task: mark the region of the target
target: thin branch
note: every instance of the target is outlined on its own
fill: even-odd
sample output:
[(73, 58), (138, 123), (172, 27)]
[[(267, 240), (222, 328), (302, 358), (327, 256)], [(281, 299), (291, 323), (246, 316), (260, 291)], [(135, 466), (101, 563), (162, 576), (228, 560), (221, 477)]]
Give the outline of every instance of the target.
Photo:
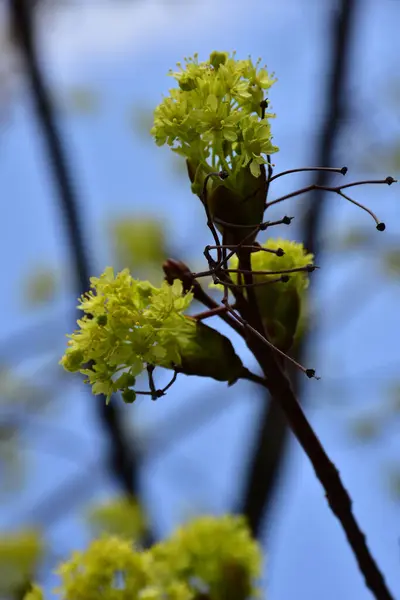
[[(378, 566), (373, 558), (367, 545), (365, 535), (361, 530), (352, 512), (352, 503), (349, 495), (341, 480), (338, 470), (329, 458), (304, 413), (294, 394), (289, 381), (282, 368), (281, 363), (277, 361), (275, 356), (276, 350), (265, 344), (265, 338), (257, 325), (257, 306), (253, 306), (251, 299), (249, 306), (243, 305), (241, 319), (250, 334), (247, 340), (247, 344), (262, 367), (268, 383), (268, 388), (274, 401), (279, 403), (292, 430), (313, 466), (316, 474), (325, 490), (329, 505), (341, 524), (369, 588), (378, 600), (393, 600)], [(311, 378), (314, 373), (306, 373)]]
[(373, 212), (365, 206), (350, 198), (342, 192), (342, 189), (350, 187), (368, 184), (383, 184), (390, 185), (398, 181), (390, 177), (388, 177), (382, 180), (359, 181), (340, 186), (332, 186), (316, 184), (312, 184), (278, 198), (270, 202), (266, 203), (266, 209), (272, 206), (294, 197), (313, 191), (324, 191), (337, 193), (363, 210), (370, 214), (377, 224), (377, 229), (384, 232), (385, 224), (379, 220)]
[(327, 167), (307, 167), (291, 169), (277, 174), (271, 178), (271, 182), (281, 177), (286, 175), (300, 172), (315, 171), (321, 171), (335, 173), (339, 173), (345, 175), (348, 169), (345, 166), (341, 168)]
[[(269, 522), (270, 512), (281, 476), (290, 438), (290, 430), (280, 406), (267, 398), (257, 419), (258, 429), (255, 435), (254, 448), (250, 457), (248, 471), (242, 500), (238, 503), (238, 510), (246, 515), (254, 534), (258, 535), (261, 531), (264, 520)], [(327, 72), (324, 99), (325, 115), (318, 144), (315, 163), (321, 165), (331, 165), (333, 161), (333, 150), (335, 146), (340, 125), (345, 120), (345, 86), (349, 65), (351, 42), (356, 21), (357, 7), (361, 4), (354, 0), (340, 0), (339, 6), (331, 13), (332, 18), (329, 24), (332, 41), (328, 43), (331, 47), (329, 59), (323, 72)], [(304, 234), (300, 236), (307, 251), (318, 256), (322, 213), (326, 204), (324, 191), (318, 190), (309, 196), (307, 211), (302, 222)], [(298, 370), (293, 368), (291, 378), (298, 397), (302, 400), (303, 378)], [(301, 363), (306, 355), (307, 338), (303, 335), (301, 342), (294, 350), (294, 357)], [(322, 170), (317, 172), (315, 184), (328, 185), (331, 175), (329, 171)]]

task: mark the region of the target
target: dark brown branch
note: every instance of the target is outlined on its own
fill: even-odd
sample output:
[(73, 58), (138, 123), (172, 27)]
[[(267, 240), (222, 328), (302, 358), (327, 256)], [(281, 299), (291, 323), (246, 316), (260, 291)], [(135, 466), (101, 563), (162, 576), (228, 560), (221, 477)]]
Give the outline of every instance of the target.
[(250, 298), (249, 305), (239, 306), (243, 326), (248, 330), (247, 344), (263, 369), (273, 401), (279, 404), (292, 431), (310, 460), (315, 472), (325, 491), (327, 499), (331, 509), (340, 522), (355, 556), (367, 586), (378, 600), (394, 600), (387, 587), (384, 578), (367, 545), (365, 535), (361, 530), (353, 514), (351, 499), (341, 480), (338, 470), (329, 458), (309, 422), (294, 394), (289, 381), (283, 370), (282, 363), (277, 360), (275, 350), (271, 348), (260, 325), (257, 305)]
[[(247, 517), (254, 534), (259, 535), (264, 518), (268, 521), (283, 467), (291, 432), (281, 409), (276, 402), (269, 401), (262, 408), (258, 420), (259, 426), (249, 463), (247, 479), (242, 500), (238, 507), (239, 512), (243, 512)], [(331, 54), (331, 67), (327, 79), (325, 94), (325, 106), (326, 114), (316, 152), (315, 164), (324, 165), (331, 165), (333, 161), (333, 153), (340, 125), (345, 118), (345, 86), (349, 65), (351, 41), (354, 29), (358, 4), (357, 0), (341, 0), (333, 16), (331, 28), (332, 43)], [(309, 195), (307, 211), (303, 222), (304, 232), (301, 237), (308, 252), (318, 256), (322, 215), (325, 207), (325, 193), (321, 188)], [(293, 369), (292, 382), (298, 398), (302, 397), (303, 376), (297, 369)], [(294, 356), (300, 363), (304, 361), (306, 353), (307, 338), (304, 336)], [(316, 182), (317, 186), (325, 186), (329, 184), (331, 173), (322, 170), (317, 173)], [(311, 280), (311, 294), (313, 288)]]
[[(382, 600), (394, 599), (387, 587), (382, 574), (368, 548), (365, 537), (353, 515), (351, 499), (341, 480), (335, 465), (331, 462), (319, 440), (315, 434), (293, 392), (289, 382), (269, 349), (262, 349), (258, 341), (248, 343), (259, 361), (264, 363), (264, 367), (273, 401), (279, 403), (292, 430), (313, 465), (316, 474), (324, 488), (328, 502), (333, 512), (339, 519), (365, 579), (366, 584), (377, 599)], [(272, 368), (272, 362), (276, 363)]]
[[(79, 295), (88, 289), (90, 272), (89, 260), (85, 246), (82, 223), (79, 217), (79, 205), (71, 171), (58, 127), (50, 95), (40, 68), (35, 41), (32, 5), (31, 0), (10, 0), (10, 8), (11, 24), (14, 36), (19, 47), (25, 68), (35, 114), (41, 129), (55, 188), (58, 194), (60, 210), (64, 220), (76, 279), (76, 290)], [(123, 419), (116, 402), (106, 405), (104, 397), (95, 400), (100, 421), (109, 439), (108, 466), (124, 491), (129, 497), (139, 495), (139, 467), (137, 458), (124, 430)]]

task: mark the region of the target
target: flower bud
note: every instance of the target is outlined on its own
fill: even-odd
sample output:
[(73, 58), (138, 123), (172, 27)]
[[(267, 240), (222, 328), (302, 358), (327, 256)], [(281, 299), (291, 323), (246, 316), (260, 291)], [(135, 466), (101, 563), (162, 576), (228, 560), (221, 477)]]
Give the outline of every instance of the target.
[(213, 51), (210, 55), (209, 63), (216, 69), (218, 69), (221, 64), (225, 64), (229, 56), (228, 52), (223, 52)]

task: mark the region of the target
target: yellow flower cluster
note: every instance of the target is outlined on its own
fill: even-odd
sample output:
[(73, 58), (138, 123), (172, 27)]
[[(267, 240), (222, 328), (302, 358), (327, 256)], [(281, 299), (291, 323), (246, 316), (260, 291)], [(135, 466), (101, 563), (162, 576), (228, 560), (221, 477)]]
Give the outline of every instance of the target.
[[(113, 268), (108, 267), (99, 278), (91, 277), (92, 290), (81, 297), (79, 308), (87, 314), (77, 322), (80, 329), (71, 335), (66, 352), (60, 362), (67, 371), (79, 371), (88, 376), (94, 394), (105, 394), (108, 400), (113, 393), (119, 390), (126, 392), (134, 385), (136, 376), (149, 364), (170, 368), (181, 363), (180, 345), (195, 335), (196, 329), (195, 322), (182, 314), (192, 301), (192, 293), (183, 293), (182, 282), (175, 280), (172, 286), (164, 282), (159, 289), (149, 283), (134, 280), (127, 269), (114, 276)], [(95, 361), (93, 368), (85, 368), (90, 361)]]
[(213, 52), (207, 62), (199, 62), (197, 53), (193, 58), (185, 58), (185, 67), (178, 63), (179, 71), (171, 74), (178, 82), (179, 88), (173, 88), (156, 109), (152, 133), (158, 145), (168, 144), (172, 149), (206, 171), (226, 170), (230, 176), (229, 181), (234, 181), (239, 171), (248, 165), (252, 174), (255, 178), (260, 175), (260, 165), (267, 163), (266, 156), (278, 150), (273, 144), (268, 118), (276, 116), (270, 113), (266, 114), (261, 121), (259, 117), (266, 111), (260, 107), (264, 99), (264, 92), (270, 88), (275, 81), (264, 68), (260, 68), (260, 60), (254, 65), (251, 59), (239, 60), (225, 52)]
[[(116, 537), (103, 537), (93, 542), (85, 552), (75, 552), (69, 560), (60, 566), (58, 570), (62, 583), (57, 590), (63, 600), (122, 600), (196, 600), (203, 593), (214, 600), (245, 600), (259, 596), (256, 581), (260, 574), (261, 564), (261, 551), (257, 542), (252, 539), (242, 517), (225, 516), (221, 518), (213, 517), (201, 517), (182, 527), (169, 539), (154, 546), (150, 550), (141, 552), (134, 549), (128, 540)], [(35, 588), (23, 600), (43, 600), (39, 589)]]

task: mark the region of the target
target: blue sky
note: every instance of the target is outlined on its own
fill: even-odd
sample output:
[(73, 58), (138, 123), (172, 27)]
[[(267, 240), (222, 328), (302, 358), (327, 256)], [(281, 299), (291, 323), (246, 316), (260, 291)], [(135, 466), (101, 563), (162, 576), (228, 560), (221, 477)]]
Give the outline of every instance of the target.
[[(47, 17), (41, 29), (45, 71), (59, 94), (73, 86), (87, 86), (98, 94), (99, 110), (89, 117), (62, 113), (62, 125), (79, 193), (94, 273), (100, 272), (110, 259), (110, 249), (104, 241), (104, 222), (108, 218), (129, 213), (150, 213), (164, 220), (167, 230), (179, 247), (186, 247), (193, 257), (208, 241), (201, 209), (189, 189), (173, 171), (168, 153), (136, 134), (130, 126), (130, 114), (137, 106), (155, 106), (172, 82), (165, 74), (178, 60), (197, 51), (205, 58), (213, 49), (236, 49), (239, 56), (261, 56), (279, 78), (270, 96), (277, 118), (273, 124), (275, 141), (281, 149), (276, 161), (278, 170), (312, 164), (316, 129), (323, 115), (323, 88), (330, 10), (327, 3), (305, 0), (230, 2), (139, 2), (123, 2), (108, 6), (88, 1), (86, 10), (63, 9)], [(353, 407), (375, 406), (381, 397), (383, 384), (398, 371), (400, 323), (393, 318), (400, 288), (388, 284), (371, 262), (371, 256), (344, 259), (328, 255), (318, 276), (318, 306), (323, 316), (312, 362), (323, 380), (304, 382), (309, 405), (308, 415), (339, 470), (354, 499), (354, 510), (395, 595), (400, 595), (399, 507), (387, 493), (382, 464), (399, 453), (399, 436), (396, 432), (371, 447), (359, 445), (346, 435), (347, 418)], [(134, 432), (151, 441), (188, 402), (214, 397), (226, 407), (205, 426), (144, 465), (143, 476), (150, 513), (160, 532), (167, 533), (192, 511), (224, 512), (234, 505), (261, 397), (251, 384), (240, 383), (233, 389), (201, 380), (181, 378), (163, 403), (144, 403), (128, 409), (135, 412)], [(70, 255), (42, 147), (23, 85), (14, 81), (17, 95), (0, 137), (0, 193), (6, 208), (2, 226), (3, 276), (8, 292), (3, 295), (0, 325), (4, 338), (48, 313), (58, 322), (53, 334), (61, 353), (65, 332), (71, 330), (75, 292), (64, 278), (60, 302), (49, 309), (32, 314), (23, 309), (21, 286), (26, 273), (42, 265), (65, 269)], [(267, 596), (270, 600), (370, 599), (339, 525), (329, 510), (321, 488), (297, 443), (293, 440), (284, 480), (279, 492), (269, 533), (265, 539)], [(27, 492), (14, 500), (4, 520), (17, 521), (61, 482), (95, 460), (103, 445), (81, 382), (62, 382), (53, 422), (66, 436), (65, 452), (59, 457), (32, 427), (28, 429), (27, 457), (36, 457), (29, 474)], [(364, 108), (368, 129), (378, 138), (399, 128), (398, 115), (385, 110), (382, 98), (389, 80), (398, 72), (400, 2), (364, 0), (357, 28), (351, 83), (351, 105)], [(392, 235), (399, 233), (399, 191), (392, 188), (364, 188), (357, 198), (369, 204), (385, 220)], [(82, 522), (73, 511), (50, 528), (49, 539), (59, 554), (84, 545), (88, 537)], [(326, 228), (338, 232), (350, 223), (375, 228), (364, 213), (332, 196)], [(348, 180), (360, 177), (357, 159), (365, 144), (363, 138), (351, 134), (341, 164), (349, 166)], [(329, 322), (335, 306), (355, 300), (360, 303), (360, 315), (347, 326)], [(99, 464), (90, 470), (93, 480), (92, 499), (106, 496), (113, 488)], [(277, 195), (296, 188), (307, 178), (280, 179), (273, 193)], [(385, 289), (363, 308), (365, 296), (378, 285)], [(35, 361), (21, 362), (20, 368), (25, 374), (38, 368)], [(344, 282), (353, 273), (359, 283), (351, 293)], [(237, 346), (248, 363), (252, 359), (241, 345)], [(77, 435), (83, 447), (67, 443)], [(349, 379), (346, 395), (339, 379)], [(295, 209), (295, 202), (284, 208), (286, 214)]]

